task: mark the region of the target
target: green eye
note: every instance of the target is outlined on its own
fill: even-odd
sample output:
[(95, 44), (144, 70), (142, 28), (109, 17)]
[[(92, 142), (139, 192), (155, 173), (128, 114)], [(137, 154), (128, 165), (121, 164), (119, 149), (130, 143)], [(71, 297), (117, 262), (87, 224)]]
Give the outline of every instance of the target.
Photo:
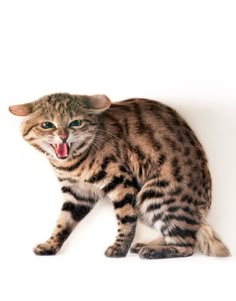
[(42, 128), (45, 129), (55, 128), (55, 125), (53, 123), (46, 121), (47, 122), (43, 122), (41, 125)]
[(81, 125), (82, 123), (82, 121), (80, 120), (72, 120), (74, 121), (70, 122), (68, 126), (71, 127), (77, 127)]

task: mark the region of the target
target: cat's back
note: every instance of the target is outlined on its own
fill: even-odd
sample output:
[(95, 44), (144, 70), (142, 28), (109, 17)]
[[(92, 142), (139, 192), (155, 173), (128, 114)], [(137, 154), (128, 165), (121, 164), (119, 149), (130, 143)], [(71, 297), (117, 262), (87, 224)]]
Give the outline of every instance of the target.
[(152, 100), (141, 98), (131, 98), (133, 99), (129, 99), (117, 102), (111, 104), (111, 106), (107, 112), (105, 113), (112, 114), (115, 118), (115, 116), (123, 118), (125, 118), (129, 117), (130, 119), (141, 120), (142, 117), (147, 116), (156, 118), (157, 117), (165, 118), (164, 114), (169, 110), (173, 110), (160, 102)]
[(152, 100), (139, 98), (135, 98), (113, 103), (112, 103), (111, 107), (104, 113), (105, 121), (108, 126), (111, 125), (115, 131), (115, 125), (118, 126), (119, 135), (123, 135), (123, 138), (132, 138), (134, 135), (137, 142), (140, 138), (148, 138), (149, 141), (153, 138), (160, 140), (168, 147), (171, 147), (174, 151), (178, 143), (179, 144), (186, 144), (189, 142), (191, 147), (199, 146), (199, 143), (193, 131), (182, 117), (172, 108), (160, 102)]
[(167, 157), (173, 160), (177, 159), (182, 161), (183, 157), (191, 167), (195, 163), (206, 165), (207, 163), (206, 156), (201, 144), (193, 131), (187, 123), (175, 110), (168, 106), (157, 101), (145, 99), (134, 98), (114, 103), (112, 103), (111, 107), (106, 111), (102, 117), (103, 124), (107, 131), (113, 134), (113, 137), (117, 137), (120, 142), (121, 148), (124, 151), (126, 147), (138, 154), (141, 161), (148, 158), (153, 161), (160, 157)]

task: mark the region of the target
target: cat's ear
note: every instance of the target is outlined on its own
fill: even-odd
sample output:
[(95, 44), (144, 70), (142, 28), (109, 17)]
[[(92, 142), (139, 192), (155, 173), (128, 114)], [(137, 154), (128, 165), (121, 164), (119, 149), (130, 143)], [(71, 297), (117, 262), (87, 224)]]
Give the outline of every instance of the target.
[(33, 104), (31, 103), (27, 103), (25, 104), (9, 106), (9, 111), (13, 114), (17, 116), (26, 116), (32, 113), (33, 111)]
[(110, 99), (107, 96), (103, 95), (95, 95), (91, 96), (87, 96), (85, 102), (86, 109), (90, 111), (95, 114), (97, 114), (101, 113), (105, 111), (110, 107), (111, 103)]

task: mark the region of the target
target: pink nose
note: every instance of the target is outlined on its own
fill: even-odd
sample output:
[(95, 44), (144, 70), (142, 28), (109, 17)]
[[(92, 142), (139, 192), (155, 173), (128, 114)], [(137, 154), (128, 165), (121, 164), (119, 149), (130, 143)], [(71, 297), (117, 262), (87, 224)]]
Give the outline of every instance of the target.
[(64, 141), (68, 138), (68, 135), (66, 134), (62, 134), (58, 136)]

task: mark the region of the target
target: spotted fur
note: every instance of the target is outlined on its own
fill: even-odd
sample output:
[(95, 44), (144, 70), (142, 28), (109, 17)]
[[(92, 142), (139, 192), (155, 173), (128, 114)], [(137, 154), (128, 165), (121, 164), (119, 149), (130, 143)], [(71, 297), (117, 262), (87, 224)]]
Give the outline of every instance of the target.
[[(49, 255), (57, 253), (74, 228), (90, 211), (101, 197), (108, 197), (114, 205), (118, 226), (117, 236), (114, 243), (107, 249), (105, 254), (110, 257), (124, 257), (129, 250), (135, 234), (136, 224), (138, 219), (159, 232), (163, 238), (147, 244), (140, 243), (132, 246), (131, 251), (138, 254), (143, 258), (167, 258), (193, 255), (196, 244), (204, 254), (215, 256), (226, 256), (230, 253), (210, 227), (205, 221), (206, 216), (211, 204), (211, 179), (207, 164), (207, 160), (202, 146), (191, 129), (181, 116), (170, 107), (155, 101), (143, 99), (131, 99), (115, 103), (111, 103), (109, 99), (103, 95), (91, 96), (84, 96), (64, 94), (52, 94), (44, 97), (34, 102), (10, 107), (10, 111), (15, 115), (26, 116), (22, 125), (22, 133), (25, 140), (38, 150), (46, 155), (55, 171), (61, 186), (64, 201), (60, 215), (52, 235), (46, 242), (35, 247), (34, 252), (39, 255)], [(42, 128), (45, 122), (50, 122), (51, 128)]]

